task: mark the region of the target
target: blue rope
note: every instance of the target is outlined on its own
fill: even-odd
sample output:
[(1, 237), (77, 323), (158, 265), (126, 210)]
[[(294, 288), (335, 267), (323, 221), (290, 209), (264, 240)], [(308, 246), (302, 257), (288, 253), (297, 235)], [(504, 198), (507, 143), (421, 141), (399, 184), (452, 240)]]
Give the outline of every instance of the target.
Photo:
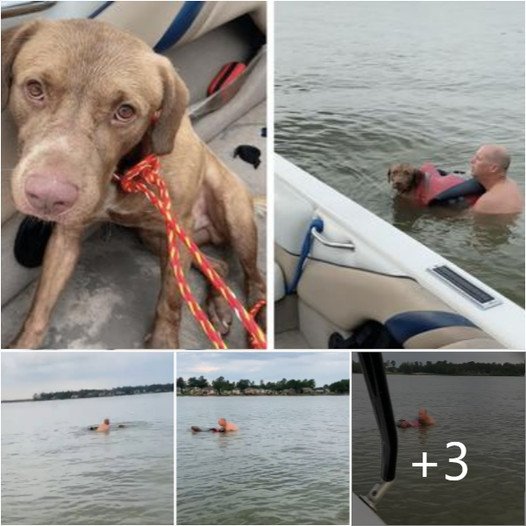
[(314, 218), (310, 224), (303, 242), (300, 255), (293, 280), (291, 284), (286, 286), (286, 294), (293, 294), (296, 290), (304, 268), (306, 260), (311, 250), (313, 237), (310, 230), (314, 227), (318, 232), (322, 232), (324, 227), (323, 220), (320, 218)]

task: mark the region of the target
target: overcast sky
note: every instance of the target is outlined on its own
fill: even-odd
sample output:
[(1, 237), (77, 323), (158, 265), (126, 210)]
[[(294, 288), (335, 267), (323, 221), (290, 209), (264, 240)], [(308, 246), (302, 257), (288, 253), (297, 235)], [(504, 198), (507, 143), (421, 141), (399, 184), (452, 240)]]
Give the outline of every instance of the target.
[(92, 388), (109, 388), (127, 385), (141, 385), (157, 383), (173, 383), (173, 354), (156, 352), (66, 352), (8, 352), (2, 351), (1, 359), (2, 400), (31, 398), (34, 393)]
[[(490, 352), (477, 352), (458, 351), (454, 352), (383, 352), (384, 361), (389, 360), (395, 360), (399, 366), (402, 362), (412, 361), (410, 362), (419, 361), (424, 363), (427, 361), (435, 362), (443, 360), (453, 363), (464, 363), (472, 361), (486, 363), (524, 363), (524, 352), (510, 352), (506, 351)], [(354, 355), (352, 360), (357, 361), (358, 357)]]
[(241, 379), (249, 379), (258, 384), (260, 380), (269, 381), (277, 381), (283, 378), (292, 379), (314, 379), (317, 386), (321, 386), (349, 378), (349, 352), (284, 352), (214, 353), (179, 352), (176, 359), (176, 371), (177, 377), (189, 378), (203, 376), (209, 380), (215, 379), (222, 376), (231, 381), (237, 381)]

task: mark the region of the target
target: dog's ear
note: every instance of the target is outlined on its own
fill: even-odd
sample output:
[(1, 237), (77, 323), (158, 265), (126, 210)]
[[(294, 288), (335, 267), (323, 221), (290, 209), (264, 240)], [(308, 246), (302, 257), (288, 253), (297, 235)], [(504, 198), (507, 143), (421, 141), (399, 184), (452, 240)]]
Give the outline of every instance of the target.
[(391, 168), (389, 168), (387, 172), (387, 180), (390, 184), (391, 180)]
[(2, 100), (1, 104), (2, 110), (6, 107), (9, 100), (10, 89), (12, 82), (12, 67), (17, 55), (23, 46), (36, 32), (41, 22), (35, 21), (8, 29), (2, 32), (1, 37), (1, 59), (2, 63), (1, 72), (1, 82)]
[(183, 81), (175, 71), (171, 65), (167, 65), (163, 60), (160, 71), (163, 87), (163, 99), (158, 118), (153, 125), (151, 136), (152, 149), (155, 154), (160, 155), (164, 155), (170, 153), (173, 149), (176, 134), (179, 128), (187, 107), (189, 100), (189, 93)]

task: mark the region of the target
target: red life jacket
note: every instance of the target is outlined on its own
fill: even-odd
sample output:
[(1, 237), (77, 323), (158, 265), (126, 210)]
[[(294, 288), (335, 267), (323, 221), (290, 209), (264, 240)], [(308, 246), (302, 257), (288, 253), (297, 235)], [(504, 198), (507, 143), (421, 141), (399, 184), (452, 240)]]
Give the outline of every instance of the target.
[[(418, 203), (423, 206), (427, 206), (433, 202), (441, 202), (441, 196), (444, 196), (443, 204), (447, 204), (447, 191), (451, 189), (467, 182), (467, 180), (455, 174), (441, 175), (437, 168), (431, 162), (426, 162), (419, 169), (425, 174), (424, 179), (418, 186), (415, 191), (415, 197)], [(466, 195), (457, 195), (451, 199), (462, 199), (471, 207), (481, 195), (468, 194)]]

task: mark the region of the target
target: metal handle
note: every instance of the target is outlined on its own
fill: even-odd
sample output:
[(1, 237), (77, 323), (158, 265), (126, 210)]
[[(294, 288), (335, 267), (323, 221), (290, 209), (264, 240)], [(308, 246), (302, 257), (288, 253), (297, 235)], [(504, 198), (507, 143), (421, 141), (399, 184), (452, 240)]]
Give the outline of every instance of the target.
[(330, 241), (325, 238), (317, 231), (315, 227), (311, 228), (311, 233), (314, 238), (324, 245), (333, 248), (340, 248), (349, 250), (354, 251), (356, 250), (354, 243), (350, 241), (344, 243), (340, 242), (336, 242)]
[(16, 16), (20, 16), (41, 11), (48, 9), (58, 2), (52, 1), (29, 1), (17, 4), (9, 4), (2, 7), (1, 13), (3, 19), (11, 18)]

